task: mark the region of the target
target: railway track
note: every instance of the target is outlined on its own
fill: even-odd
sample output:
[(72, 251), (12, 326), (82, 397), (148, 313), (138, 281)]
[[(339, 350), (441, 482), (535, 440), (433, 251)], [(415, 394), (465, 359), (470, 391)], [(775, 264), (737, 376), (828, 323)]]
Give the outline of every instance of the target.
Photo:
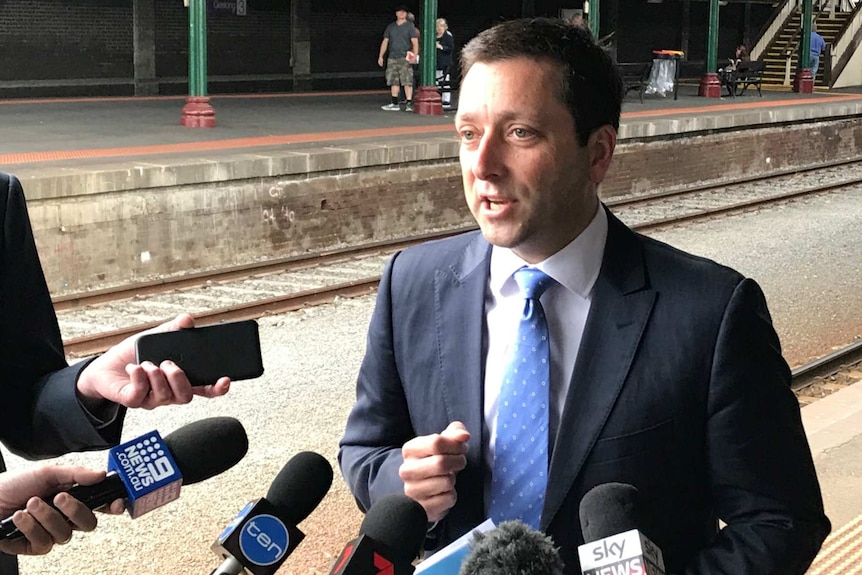
[[(157, 325), (181, 312), (193, 313), (200, 326), (230, 320), (251, 319), (327, 303), (339, 297), (353, 297), (370, 293), (376, 289), (384, 263), (396, 251), (418, 243), (467, 231), (476, 226), (466, 226), (366, 246), (204, 272), (139, 284), (59, 297), (54, 299), (67, 354), (76, 357), (98, 353), (128, 336)], [(835, 192), (847, 186), (862, 185), (862, 161), (837, 163), (787, 171), (780, 173), (651, 194), (635, 194), (606, 201), (615, 214), (635, 230), (647, 232), (667, 226), (754, 209), (808, 195)]]
[(792, 387), (802, 403), (809, 403), (835, 392), (862, 379), (862, 339), (793, 370), (792, 375)]

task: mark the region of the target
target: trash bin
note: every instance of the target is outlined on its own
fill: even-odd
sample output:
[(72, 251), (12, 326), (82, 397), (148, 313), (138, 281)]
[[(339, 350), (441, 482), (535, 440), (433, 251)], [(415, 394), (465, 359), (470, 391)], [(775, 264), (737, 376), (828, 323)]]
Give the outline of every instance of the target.
[(676, 50), (655, 50), (652, 68), (648, 84), (645, 90), (646, 94), (657, 94), (663, 97), (672, 92), (675, 100), (678, 98), (678, 87), (679, 61), (684, 53)]

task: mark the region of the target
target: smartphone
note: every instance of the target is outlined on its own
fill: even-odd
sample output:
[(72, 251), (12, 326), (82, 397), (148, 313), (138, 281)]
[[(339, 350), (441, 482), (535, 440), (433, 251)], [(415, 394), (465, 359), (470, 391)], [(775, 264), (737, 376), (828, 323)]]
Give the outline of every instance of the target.
[(214, 384), (220, 377), (227, 376), (233, 381), (256, 378), (262, 375), (264, 370), (262, 361), (258, 325), (254, 319), (200, 327), (141, 335), (136, 342), (137, 362), (150, 361), (157, 365), (166, 360), (171, 360), (183, 370), (193, 386)]

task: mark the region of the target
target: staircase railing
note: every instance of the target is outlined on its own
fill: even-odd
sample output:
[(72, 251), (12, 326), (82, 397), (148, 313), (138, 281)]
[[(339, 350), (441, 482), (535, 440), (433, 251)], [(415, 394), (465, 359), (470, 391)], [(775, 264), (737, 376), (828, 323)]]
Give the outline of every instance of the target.
[(853, 55), (862, 44), (862, 2), (858, 2), (854, 8), (853, 15), (847, 23), (844, 28), (830, 48), (830, 52), (831, 58), (827, 61), (830, 65), (830, 81), (829, 85), (832, 86), (848, 64)]
[(768, 26), (760, 36), (758, 40), (749, 52), (751, 60), (757, 60), (762, 58), (772, 40), (777, 37), (786, 22), (798, 5), (798, 0), (785, 0), (782, 6), (773, 13), (773, 17)]
[[(798, 54), (800, 40), (802, 29), (801, 25), (795, 28), (791, 36), (786, 42), (780, 55), (785, 59), (785, 72), (784, 85), (790, 85), (791, 74)], [(812, 20), (812, 27), (824, 13), (829, 12), (834, 8), (835, 0), (821, 3), (820, 8), (812, 14)], [(827, 84), (828, 84), (831, 77), (830, 72), (824, 70)], [(827, 64), (830, 58), (826, 58)]]

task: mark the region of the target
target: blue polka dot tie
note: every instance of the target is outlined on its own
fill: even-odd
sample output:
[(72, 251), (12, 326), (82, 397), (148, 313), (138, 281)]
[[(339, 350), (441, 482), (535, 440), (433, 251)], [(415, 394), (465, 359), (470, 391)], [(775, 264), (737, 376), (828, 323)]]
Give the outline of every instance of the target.
[(496, 524), (506, 520), (518, 519), (538, 530), (546, 490), (548, 466), (548, 456), (550, 348), (547, 322), (539, 297), (555, 281), (538, 269), (524, 267), (515, 272), (514, 277), (526, 299), (518, 329), (517, 338), (510, 351), (499, 396), (494, 463), (489, 514)]

